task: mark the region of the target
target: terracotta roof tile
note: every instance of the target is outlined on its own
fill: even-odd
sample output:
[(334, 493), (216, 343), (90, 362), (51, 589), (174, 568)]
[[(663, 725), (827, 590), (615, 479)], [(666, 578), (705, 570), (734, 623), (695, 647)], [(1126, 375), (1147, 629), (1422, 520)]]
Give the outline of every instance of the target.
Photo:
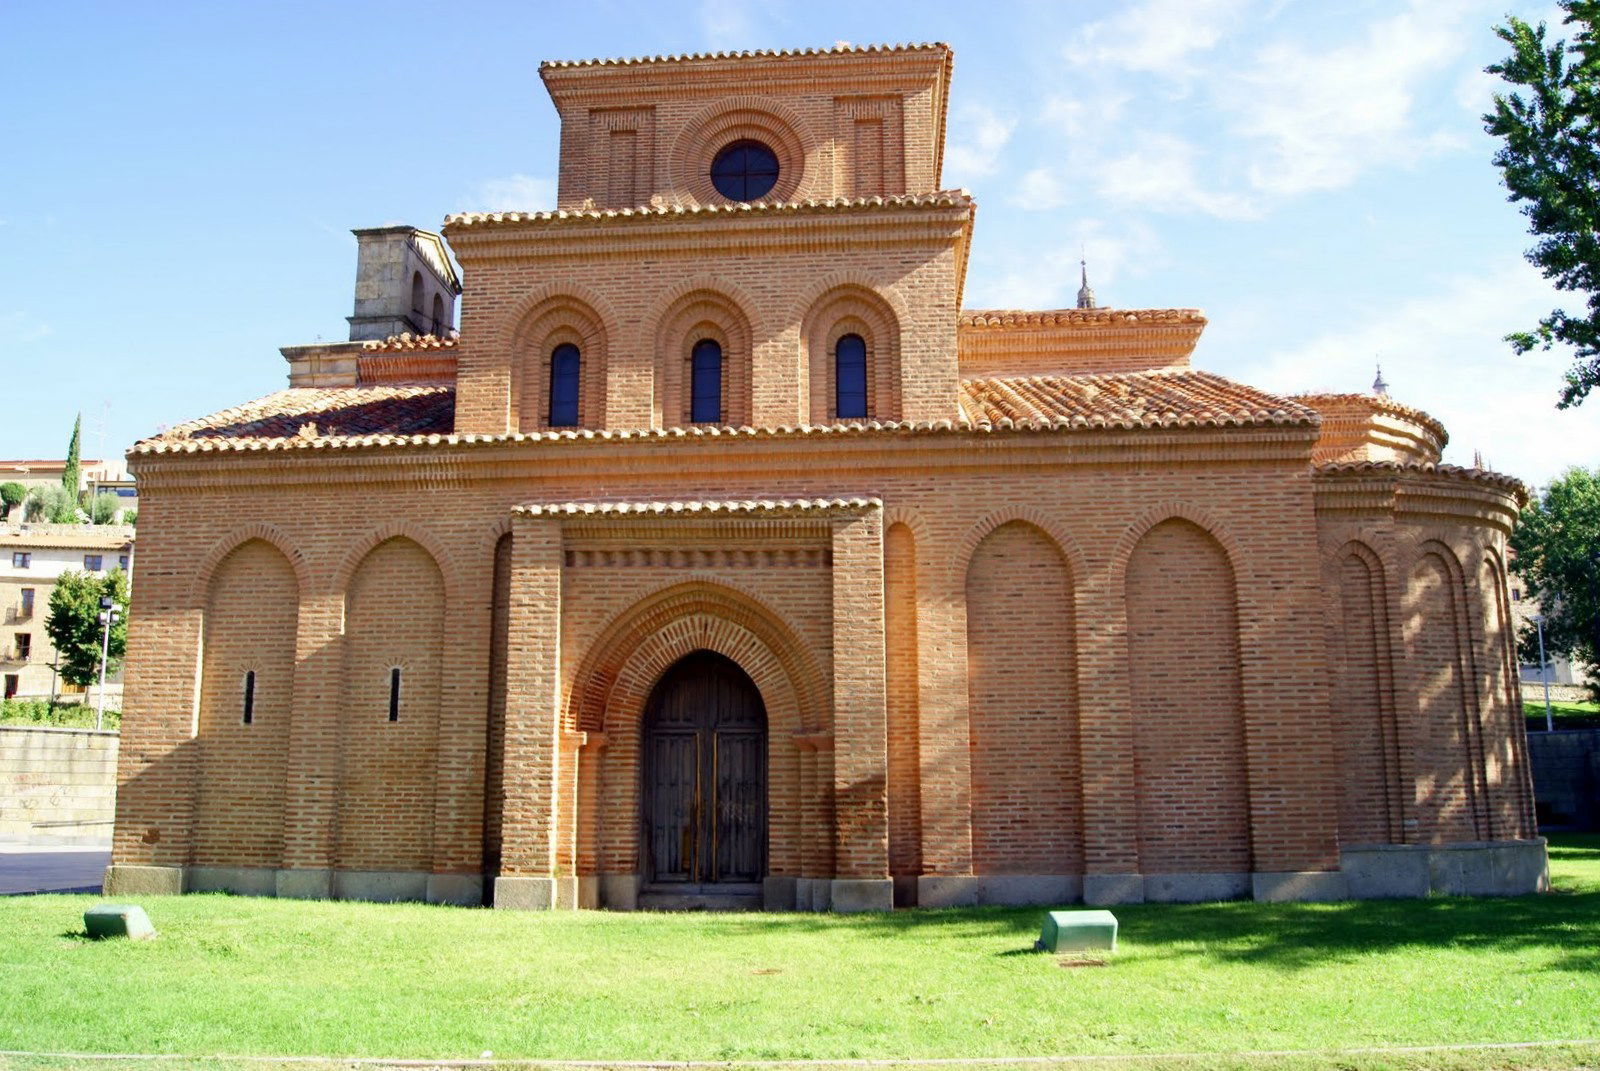
[(774, 213), (841, 212), (881, 207), (902, 208), (952, 207), (969, 208), (975, 203), (969, 191), (958, 189), (931, 193), (794, 201), (760, 201), (723, 204), (643, 206), (617, 209), (567, 210), (523, 212), (464, 213), (447, 216), (444, 225), (446, 231), (497, 226), (513, 226), (564, 221), (582, 221)]
[(1331, 462), (1314, 466), (1314, 472), (1320, 476), (1336, 477), (1345, 476), (1389, 476), (1416, 475), (1435, 476), (1483, 484), (1511, 491), (1526, 501), (1529, 493), (1526, 484), (1516, 477), (1488, 470), (1437, 463), (1378, 461), (1357, 461), (1353, 462)]
[(149, 442), (208, 439), (261, 441), (324, 436), (343, 437), (379, 434), (420, 435), (451, 433), (454, 422), (454, 387), (435, 384), (400, 384), (331, 388), (290, 388), (173, 428)]
[(533, 516), (612, 515), (644, 515), (648, 516), (698, 514), (749, 514), (783, 512), (809, 512), (833, 510), (862, 510), (882, 506), (881, 499), (870, 497), (836, 498), (809, 499), (626, 501), (574, 501), (554, 503), (528, 503), (516, 507), (514, 512)]
[(841, 44), (826, 48), (764, 49), (737, 51), (723, 51), (631, 57), (543, 61), (540, 65), (541, 69), (558, 69), (592, 67), (617, 67), (655, 64), (771, 57), (775, 58), (928, 51), (949, 51), (949, 46), (938, 42), (928, 43), (882, 44), (860, 45)]
[(1206, 372), (1187, 370), (1079, 375), (1012, 377), (963, 380), (961, 402), (963, 415), (974, 424), (994, 424), (1105, 427), (1233, 426), (1263, 424), (1314, 424), (1319, 420), (1315, 412), (1303, 405)]
[(1208, 321), (1199, 309), (1122, 309), (1104, 308), (1084, 309), (1071, 308), (1050, 310), (963, 310), (959, 317), (959, 326), (971, 328), (1007, 328), (1037, 326), (1069, 326), (1076, 325), (1195, 324), (1204, 326)]
[(449, 349), (458, 345), (459, 335), (453, 332), (443, 338), (431, 334), (423, 335), (414, 335), (407, 332), (380, 340), (366, 340), (362, 345), (363, 350), (377, 352), (405, 352), (419, 350), (432, 350)]

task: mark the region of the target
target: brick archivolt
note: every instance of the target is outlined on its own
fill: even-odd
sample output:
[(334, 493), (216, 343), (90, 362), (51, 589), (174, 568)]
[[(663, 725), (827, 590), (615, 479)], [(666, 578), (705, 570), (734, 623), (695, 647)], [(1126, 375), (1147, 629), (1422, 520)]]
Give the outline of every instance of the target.
[(809, 406), (802, 415), (804, 423), (831, 423), (838, 420), (837, 407), (835, 346), (845, 334), (858, 334), (865, 342), (867, 353), (867, 419), (886, 421), (900, 419), (901, 338), (900, 319), (879, 289), (856, 282), (839, 282), (820, 294), (800, 318), (801, 334), (807, 352), (808, 390), (802, 392)]
[(303, 591), (311, 586), (311, 572), (303, 555), (289, 536), (275, 525), (257, 522), (236, 527), (213, 543), (192, 573), (191, 601), (197, 605), (203, 603), (211, 589), (213, 576), (224, 561), (238, 549), (253, 540), (260, 540), (275, 548), (289, 563), (293, 569), (298, 587)]
[(746, 303), (739, 302), (720, 287), (698, 285), (670, 300), (657, 318), (654, 403), (652, 407), (652, 423), (658, 427), (690, 425), (690, 365), (693, 346), (704, 338), (716, 341), (722, 350), (722, 419), (717, 423), (742, 426), (752, 423), (752, 395), (753, 333)]
[(803, 642), (777, 612), (756, 597), (723, 581), (701, 578), (671, 584), (639, 600), (605, 627), (590, 645), (571, 679), (564, 722), (568, 729), (595, 732), (611, 730), (609, 711), (617, 709), (616, 689), (623, 686), (624, 672), (644, 645), (664, 642), (657, 638), (670, 631), (676, 643), (691, 635), (722, 646), (708, 647), (733, 659), (755, 680), (766, 702), (772, 703), (781, 693), (767, 691), (781, 679), (794, 700), (796, 731), (820, 732), (831, 723), (828, 680)]
[(718, 151), (734, 141), (750, 139), (770, 147), (778, 159), (779, 175), (776, 186), (760, 200), (771, 202), (786, 202), (809, 197), (831, 196), (831, 184), (821, 182), (820, 141), (793, 110), (772, 97), (749, 95), (724, 98), (708, 105), (678, 132), (668, 156), (669, 180), (674, 195), (693, 204), (734, 204), (716, 190), (710, 179), (709, 166)]
[(516, 416), (516, 430), (525, 432), (549, 429), (549, 404), (551, 365), (554, 348), (566, 342), (576, 346), (580, 353), (580, 388), (577, 426), (593, 429), (604, 425), (609, 345), (607, 317), (597, 310), (605, 306), (594, 295), (584, 299), (571, 292), (558, 292), (536, 299), (516, 317), (505, 341), (512, 359), (510, 412)]

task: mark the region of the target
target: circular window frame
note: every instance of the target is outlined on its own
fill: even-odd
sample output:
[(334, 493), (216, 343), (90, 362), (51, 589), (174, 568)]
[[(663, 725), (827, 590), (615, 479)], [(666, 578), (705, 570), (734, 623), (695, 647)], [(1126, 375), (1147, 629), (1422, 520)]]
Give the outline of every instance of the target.
[[(783, 174), (783, 169), (776, 152), (764, 142), (750, 138), (738, 138), (722, 145), (713, 155), (709, 169), (710, 182), (720, 195), (729, 200), (741, 203), (751, 203), (765, 200), (772, 191), (777, 188)], [(770, 180), (766, 187), (754, 196), (736, 197), (719, 185), (719, 167), (728, 155), (737, 151), (745, 152), (748, 166), (749, 154), (754, 150), (759, 150), (771, 163)], [(748, 188), (752, 173), (747, 165), (740, 177)]]
[(737, 141), (754, 141), (764, 145), (776, 156), (779, 174), (776, 184), (759, 200), (774, 204), (795, 200), (807, 177), (807, 161), (816, 146), (798, 117), (769, 99), (751, 96), (722, 99), (707, 107), (683, 128), (673, 144), (670, 167), (673, 188), (699, 205), (735, 205), (754, 203), (732, 200), (718, 191), (711, 180), (711, 166), (716, 155)]

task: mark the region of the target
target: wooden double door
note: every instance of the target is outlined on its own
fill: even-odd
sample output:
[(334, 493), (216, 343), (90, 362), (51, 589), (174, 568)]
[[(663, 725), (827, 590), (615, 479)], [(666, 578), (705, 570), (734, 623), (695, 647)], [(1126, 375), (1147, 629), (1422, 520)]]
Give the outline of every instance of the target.
[(731, 659), (702, 650), (684, 657), (666, 672), (653, 690), (645, 711), (643, 731), (643, 828), (646, 881), (657, 885), (718, 886), (759, 882), (765, 874), (767, 817), (766, 715), (760, 694), (748, 676)]

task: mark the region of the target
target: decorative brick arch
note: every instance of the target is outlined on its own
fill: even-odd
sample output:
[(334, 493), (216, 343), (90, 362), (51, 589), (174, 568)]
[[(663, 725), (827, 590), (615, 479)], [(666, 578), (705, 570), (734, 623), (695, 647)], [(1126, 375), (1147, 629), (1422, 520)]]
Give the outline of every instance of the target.
[[(781, 678), (795, 698), (795, 731), (820, 732), (830, 723), (829, 685), (812, 654), (779, 614), (755, 596), (711, 577), (694, 576), (649, 594), (612, 620), (591, 645), (573, 677), (564, 722), (569, 729), (594, 732), (609, 731), (608, 714), (626, 693), (613, 694), (623, 683), (624, 670), (651, 662), (634, 663), (636, 653), (649, 644), (664, 644), (661, 634), (694, 632), (688, 621), (700, 621), (699, 639), (725, 645), (741, 655), (709, 646), (740, 663), (767, 696), (756, 666), (741, 661), (751, 651), (763, 652), (761, 666), (769, 661), (779, 677), (765, 677), (769, 684)], [(653, 676), (643, 686), (646, 694), (655, 681)], [(706, 622), (722, 622), (715, 628)]]
[(1224, 521), (1210, 510), (1182, 502), (1170, 502), (1157, 505), (1136, 518), (1117, 541), (1111, 556), (1111, 591), (1125, 590), (1127, 565), (1135, 549), (1152, 528), (1169, 520), (1185, 520), (1201, 529), (1221, 547), (1234, 578), (1238, 599), (1240, 563), (1245, 560), (1242, 545)]
[(808, 401), (805, 424), (833, 423), (839, 420), (836, 410), (834, 348), (845, 334), (861, 335), (867, 350), (867, 420), (894, 421), (901, 417), (901, 325), (906, 318), (903, 302), (859, 276), (848, 273), (836, 273), (823, 282), (830, 284), (814, 288), (799, 317), (802, 344), (805, 348), (808, 387), (804, 394)]
[(718, 426), (745, 426), (753, 419), (753, 355), (755, 336), (749, 311), (757, 307), (742, 292), (722, 281), (700, 276), (677, 287), (664, 298), (651, 333), (655, 348), (652, 423), (659, 428), (690, 425), (689, 365), (693, 344), (702, 339), (710, 338), (722, 346), (722, 414)]
[(555, 347), (567, 342), (578, 347), (581, 357), (578, 427), (591, 428), (603, 426), (609, 349), (608, 324), (616, 322), (608, 303), (590, 288), (572, 285), (550, 284), (527, 296), (505, 323), (502, 344), (511, 355), (511, 410), (518, 420), (516, 430), (523, 433), (547, 429), (551, 355)]
[(285, 557), (294, 571), (298, 587), (302, 593), (308, 590), (311, 582), (311, 571), (302, 553), (282, 530), (273, 525), (264, 523), (253, 523), (235, 528), (214, 542), (202, 559), (193, 574), (192, 598), (201, 602), (206, 599), (216, 570), (228, 556), (248, 542), (259, 540), (272, 546)]
[(372, 550), (391, 539), (404, 538), (416, 543), (432, 558), (442, 577), (447, 607), (459, 606), (461, 590), (459, 572), (453, 559), (433, 533), (411, 521), (398, 521), (379, 526), (363, 534), (350, 547), (331, 577), (333, 590), (346, 592), (357, 570)]
[(1012, 522), (1022, 522), (1037, 528), (1053, 543), (1067, 565), (1070, 579), (1075, 589), (1084, 582), (1087, 572), (1087, 560), (1074, 538), (1053, 519), (1042, 511), (1029, 507), (1009, 507), (988, 514), (973, 526), (966, 534), (952, 559), (951, 590), (962, 587), (973, 554), (986, 537), (999, 528)]
[(778, 158), (779, 174), (776, 186), (761, 200), (781, 202), (795, 200), (803, 187), (816, 187), (811, 164), (820, 145), (803, 119), (792, 109), (776, 99), (751, 94), (727, 97), (709, 103), (683, 126), (675, 138), (667, 158), (671, 185), (699, 204), (730, 204), (729, 200), (716, 190), (710, 179), (710, 164), (720, 148), (736, 140), (751, 139), (767, 145)]

